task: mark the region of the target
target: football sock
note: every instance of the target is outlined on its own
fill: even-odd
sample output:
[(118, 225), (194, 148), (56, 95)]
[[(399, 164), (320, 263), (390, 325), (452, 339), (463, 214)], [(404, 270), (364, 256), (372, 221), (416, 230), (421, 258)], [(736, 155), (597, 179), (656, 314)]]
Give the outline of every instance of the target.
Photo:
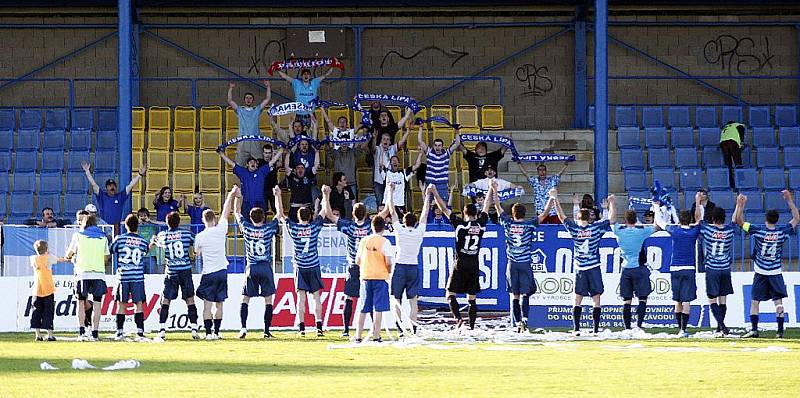
[(117, 314), (116, 315), (116, 324), (118, 332), (121, 332), (123, 329), (124, 328), (125, 316), (124, 314), (119, 313)]
[(784, 332), (784, 319), (785, 319), (783, 314), (779, 314), (781, 315), (776, 317), (777, 325), (777, 332), (781, 334)]
[(222, 319), (215, 319), (213, 320), (214, 330), (214, 334), (219, 334), (221, 325)]
[(721, 316), (721, 322), (723, 326), (724, 324), (724, 323), (727, 311), (727, 305), (725, 304), (720, 304), (719, 307), (720, 312)]
[(646, 315), (646, 306), (647, 306), (646, 302), (640, 300), (637, 306), (637, 327), (641, 328), (645, 317)]
[(682, 313), (683, 319), (683, 324), (682, 322), (683, 328), (683, 329), (685, 332), (688, 328), (688, 323), (690, 318), (690, 314), (688, 313)]
[(720, 308), (718, 304), (714, 303), (713, 303), (711, 304), (710, 305), (710, 310), (712, 314), (718, 325), (717, 327), (717, 331), (721, 330), (720, 329), (719, 325), (722, 323), (720, 319), (721, 314), (720, 313)]
[(450, 295), (452, 296), (449, 296), (449, 305), (451, 312), (453, 315), (457, 320), (461, 320), (461, 315), (459, 310), (459, 306), (456, 298), (454, 295)]
[(582, 310), (582, 306), (574, 306), (573, 309), (573, 323), (574, 331), (579, 331), (580, 329), (580, 319)]
[(298, 325), (299, 331), (305, 331), (305, 324), (304, 322), (300, 322)]
[(240, 310), (240, 315), (241, 325), (242, 329), (246, 329), (247, 320), (248, 314), (248, 303), (241, 303)]
[(476, 300), (468, 300), (469, 306), (468, 312), (470, 329), (474, 329), (475, 322), (477, 317), (477, 304)]
[(89, 301), (88, 304), (89, 304), (88, 308), (85, 309), (85, 324), (84, 326), (88, 327), (92, 325), (93, 306), (93, 302)]
[(755, 315), (751, 314), (750, 316), (751, 328), (752, 331), (757, 331), (758, 329), (759, 314), (758, 316), (757, 314)]
[(683, 323), (683, 313), (681, 312), (675, 312), (674, 314), (676, 319), (677, 325), (680, 331), (682, 331), (684, 330)]
[(527, 296), (522, 296), (521, 307), (521, 312), (522, 320), (526, 320), (528, 319), (530, 304), (529, 296), (525, 295)]
[(593, 327), (594, 333), (598, 333), (601, 314), (601, 308), (599, 307), (594, 307), (592, 312), (593, 322)]
[(273, 305), (269, 304), (268, 303), (265, 307), (264, 316), (265, 332), (269, 332), (271, 325), (273, 314)]
[(197, 324), (198, 319), (198, 315), (197, 308), (195, 304), (191, 304), (187, 306), (188, 310), (188, 317), (191, 324)]
[(169, 304), (162, 304), (161, 307), (159, 315), (159, 323), (160, 323), (162, 328), (163, 328), (167, 321), (169, 314)]
[(321, 321), (317, 321), (316, 324), (316, 329), (318, 330), (322, 330), (323, 326), (323, 322)]
[(97, 339), (99, 335), (99, 334), (97, 330), (93, 330), (92, 333), (92, 337), (95, 339)]
[(630, 329), (631, 327), (631, 321), (632, 315), (631, 304), (623, 304), (623, 320), (625, 329)]
[(82, 336), (85, 334), (85, 328), (84, 326), (80, 326), (79, 329), (79, 335)]
[(349, 328), (352, 321), (353, 309), (353, 301), (351, 298), (347, 298), (345, 302), (344, 312), (343, 317), (344, 315), (344, 331), (349, 333)]
[(137, 328), (137, 333), (141, 335), (144, 331), (144, 316), (143, 312), (138, 312), (134, 314), (134, 318), (135, 324)]
[(521, 313), (520, 300), (518, 299), (513, 299), (512, 304), (512, 309), (513, 321), (516, 322), (520, 322), (521, 320)]
[(210, 335), (212, 332), (212, 320), (210, 319), (204, 319), (204, 327), (207, 335)]

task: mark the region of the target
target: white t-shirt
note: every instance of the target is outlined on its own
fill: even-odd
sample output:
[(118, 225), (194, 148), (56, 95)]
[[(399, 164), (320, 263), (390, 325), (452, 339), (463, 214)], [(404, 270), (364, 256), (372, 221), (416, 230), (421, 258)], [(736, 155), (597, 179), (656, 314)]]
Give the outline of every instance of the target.
[(196, 251), (200, 252), (202, 260), (202, 274), (208, 274), (226, 269), (229, 263), (226, 257), (226, 250), (228, 226), (228, 220), (220, 218), (217, 225), (213, 227), (204, 229), (196, 235), (194, 247)]
[(374, 156), (374, 177), (373, 181), (382, 184), (384, 183), (386, 176), (384, 169), (390, 169), (391, 162), (390, 161), (391, 157), (397, 154), (397, 144), (391, 145), (385, 150), (379, 145), (376, 146)]
[(393, 197), (393, 204), (396, 206), (405, 206), (405, 196), (406, 182), (410, 180), (412, 176), (412, 174), (406, 175), (404, 169), (399, 171), (387, 171), (385, 180), (386, 188), (384, 195), (383, 203), (387, 203), (389, 195), (389, 191), (388, 187), (390, 183), (395, 185)]
[[(78, 246), (79, 233), (77, 230), (72, 236), (70, 243), (68, 247), (67, 252), (71, 252), (75, 253), (75, 257), (72, 262), (74, 265), (74, 271), (76, 278), (80, 280), (103, 279), (106, 273), (91, 272), (87, 272), (77, 266), (77, 259), (79, 255)], [(109, 246), (106, 241), (106, 243), (104, 246), (104, 255), (108, 256), (110, 253)]]
[(418, 257), (425, 232), (425, 225), (420, 225), (415, 228), (409, 228), (394, 220), (392, 223), (396, 239), (397, 250), (395, 260), (395, 264), (414, 265), (418, 265)]

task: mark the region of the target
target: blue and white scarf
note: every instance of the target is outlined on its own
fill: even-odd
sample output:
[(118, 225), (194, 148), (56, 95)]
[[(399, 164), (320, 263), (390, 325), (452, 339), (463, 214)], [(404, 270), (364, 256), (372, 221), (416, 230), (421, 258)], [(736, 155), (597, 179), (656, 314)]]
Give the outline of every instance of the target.
[(375, 101), (388, 102), (397, 104), (401, 104), (411, 109), (414, 113), (418, 112), (420, 108), (415, 99), (405, 96), (381, 94), (373, 94), (359, 93), (354, 96), (354, 102), (359, 103), (363, 101)]
[(460, 129), (460, 124), (455, 123), (451, 123), (448, 119), (442, 116), (434, 116), (424, 119), (420, 118), (416, 118), (414, 122), (415, 125), (420, 125), (424, 123), (435, 122), (447, 125), (455, 129)]
[(533, 162), (537, 163), (548, 162), (568, 162), (575, 161), (576, 159), (575, 155), (547, 154), (542, 153), (538, 154), (521, 154), (514, 152), (512, 156), (512, 160), (522, 162)]
[(628, 209), (632, 209), (638, 206), (645, 207), (650, 207), (652, 204), (652, 199), (647, 198), (635, 197), (629, 197), (628, 202)]
[(503, 136), (487, 134), (461, 134), (459, 139), (463, 142), (481, 142), (492, 143), (501, 145), (510, 149), (515, 153), (516, 151), (515, 146), (511, 138)]
[(225, 142), (217, 147), (217, 152), (221, 152), (227, 147), (238, 143), (242, 141), (260, 141), (272, 144), (281, 147), (285, 147), (285, 143), (281, 141), (269, 137), (258, 135), (243, 135), (241, 136), (235, 137)]
[[(498, 191), (498, 198), (501, 202), (518, 197), (523, 196), (524, 194), (524, 189), (520, 187), (515, 187), (509, 189)], [(462, 194), (466, 196), (473, 197), (477, 196), (480, 193), (486, 195), (488, 191), (482, 189), (475, 186), (476, 185), (469, 184), (463, 188)]]
[(314, 107), (300, 102), (291, 102), (278, 105), (273, 105), (269, 108), (268, 112), (270, 116), (278, 116), (296, 112), (299, 111), (307, 111), (311, 112), (314, 111)]

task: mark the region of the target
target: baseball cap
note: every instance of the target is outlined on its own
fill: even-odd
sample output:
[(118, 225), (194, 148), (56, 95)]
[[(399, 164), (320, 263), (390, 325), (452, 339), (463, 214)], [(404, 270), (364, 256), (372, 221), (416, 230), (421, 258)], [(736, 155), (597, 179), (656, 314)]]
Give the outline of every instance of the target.
[(96, 213), (97, 211), (97, 209), (95, 205), (90, 203), (85, 206), (84, 210), (89, 212), (92, 213)]
[(485, 167), (485, 170), (492, 169), (490, 170), (496, 171), (495, 166), (491, 164), (487, 164)]
[(111, 184), (116, 185), (116, 181), (113, 179), (110, 179), (106, 180), (105, 184), (106, 186)]

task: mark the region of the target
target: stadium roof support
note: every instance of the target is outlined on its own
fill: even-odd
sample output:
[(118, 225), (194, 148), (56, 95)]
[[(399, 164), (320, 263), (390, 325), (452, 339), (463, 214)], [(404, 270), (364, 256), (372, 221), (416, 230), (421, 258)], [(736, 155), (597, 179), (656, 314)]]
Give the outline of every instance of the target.
[[(126, 187), (130, 181), (131, 176), (132, 152), (125, 148), (131, 148), (132, 123), (131, 106), (131, 67), (132, 45), (132, 13), (131, 0), (118, 0), (118, 109), (118, 139), (120, 151), (120, 164), (119, 187)], [(124, 205), (124, 214), (130, 212), (131, 203), (127, 200)]]
[(594, 150), (595, 162), (594, 172), (595, 186), (595, 200), (599, 202), (608, 195), (608, 78), (607, 39), (608, 19), (607, 0), (595, 0), (595, 62), (595, 117), (594, 138), (595, 146)]

